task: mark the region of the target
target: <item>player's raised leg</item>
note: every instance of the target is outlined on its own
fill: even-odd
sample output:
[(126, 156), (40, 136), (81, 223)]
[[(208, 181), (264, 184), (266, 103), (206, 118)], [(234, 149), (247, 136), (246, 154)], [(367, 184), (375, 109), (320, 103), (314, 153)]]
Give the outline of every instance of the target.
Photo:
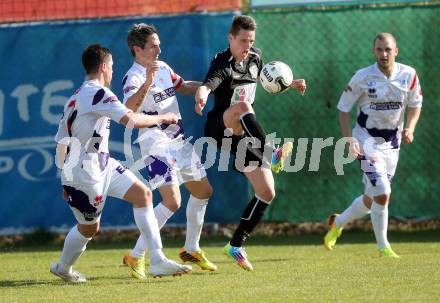
[(361, 218), (370, 213), (370, 209), (372, 201), (373, 200), (366, 195), (361, 195), (353, 200), (352, 204), (341, 214), (333, 214), (329, 216), (327, 223), (329, 229), (324, 238), (324, 245), (327, 250), (332, 250), (336, 244), (337, 239), (339, 238), (342, 232), (344, 225), (353, 221)]
[[(266, 141), (266, 132), (259, 122), (257, 121), (256, 116), (252, 107), (249, 103), (241, 102), (230, 107), (224, 112), (223, 117), (224, 123), (227, 128), (232, 128), (234, 135), (239, 136), (243, 135), (256, 140), (260, 143), (260, 148), (253, 149), (252, 153), (257, 153), (256, 156), (263, 161), (263, 165), (269, 166), (270, 165), (273, 172), (278, 173), (284, 169), (284, 161), (292, 153), (293, 146), (292, 142), (287, 142), (277, 149)], [(272, 153), (266, 153), (268, 149)]]

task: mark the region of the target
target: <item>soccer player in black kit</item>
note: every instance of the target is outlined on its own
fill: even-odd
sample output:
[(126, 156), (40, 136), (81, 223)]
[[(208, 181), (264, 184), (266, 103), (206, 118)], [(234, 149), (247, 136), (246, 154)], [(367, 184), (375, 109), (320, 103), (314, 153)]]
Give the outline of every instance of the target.
[[(230, 136), (227, 129), (233, 132), (230, 152), (239, 159), (241, 152), (245, 153), (245, 169), (240, 169), (252, 185), (255, 195), (250, 201), (244, 211), (239, 225), (235, 231), (231, 241), (224, 247), (224, 252), (235, 260), (240, 267), (248, 271), (254, 270), (242, 246), (255, 227), (261, 220), (267, 207), (275, 196), (274, 179), (271, 171), (278, 172), (282, 170), (284, 160), (292, 151), (292, 142), (285, 143), (281, 148), (276, 149), (266, 142), (266, 133), (257, 120), (252, 105), (254, 101), (258, 78), (263, 65), (261, 55), (261, 51), (253, 46), (255, 40), (256, 26), (255, 20), (248, 16), (234, 16), (229, 35), (229, 48), (215, 56), (203, 84), (198, 90), (195, 97), (195, 111), (200, 115), (207, 101), (209, 94), (213, 91), (215, 102), (213, 110), (208, 113), (207, 121), (205, 127), (205, 135), (215, 139), (219, 148), (221, 148), (223, 138)], [(303, 95), (306, 89), (305, 79), (293, 80), (290, 86), (298, 91)]]

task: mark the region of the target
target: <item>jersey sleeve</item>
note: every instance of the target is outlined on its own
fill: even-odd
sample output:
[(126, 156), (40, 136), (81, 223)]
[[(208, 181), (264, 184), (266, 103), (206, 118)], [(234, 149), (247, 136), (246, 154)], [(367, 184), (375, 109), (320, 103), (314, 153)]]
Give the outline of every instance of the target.
[(76, 103), (76, 99), (70, 98), (64, 107), (62, 116), (59, 122), (58, 129), (54, 139), (56, 143), (67, 145), (71, 144), (70, 143), (70, 138), (71, 134), (69, 134), (69, 119), (71, 119), (72, 115), (75, 110)]
[(174, 71), (171, 67), (167, 65), (167, 67), (170, 73), (170, 75), (174, 88), (177, 90), (183, 85), (184, 81), (184, 80), (181, 76), (174, 72)]
[(255, 50), (258, 55), (259, 56), (257, 65), (258, 67), (258, 77), (259, 77), (262, 70), (264, 64), (262, 59), (263, 57), (262, 58), (262, 53), (261, 49), (257, 48)]
[(213, 91), (228, 77), (227, 67), (223, 64), (220, 63), (217, 54), (216, 56), (212, 61), (210, 67), (203, 83), (203, 85), (207, 86), (209, 88)]
[(357, 72), (352, 78), (342, 94), (337, 106), (338, 110), (342, 111), (343, 112), (350, 112), (361, 96), (362, 95), (362, 91), (360, 85), (360, 78)]
[(117, 122), (119, 122), (124, 115), (131, 111), (124, 105), (120, 102), (116, 95), (107, 88), (100, 88), (95, 94), (93, 98), (92, 107), (92, 111), (96, 114), (100, 116), (105, 116)]
[(55, 142), (60, 144), (63, 140), (62, 144), (69, 145), (69, 140), (63, 138), (70, 138), (69, 134), (67, 130), (67, 120), (69, 116), (70, 109), (69, 104), (73, 105), (75, 101), (69, 99), (64, 107), (63, 111), (63, 115), (62, 115), (59, 123), (58, 124), (58, 130), (56, 134), (55, 135)]
[(140, 78), (133, 74), (127, 74), (123, 81), (123, 93), (124, 91), (123, 103), (127, 103), (125, 102), (133, 95), (137, 92), (142, 85), (143, 84)]
[(418, 107), (422, 107), (422, 103), (423, 99), (422, 91), (419, 79), (416, 72), (414, 70), (414, 75), (413, 75), (411, 84), (409, 89), (408, 98), (408, 107), (414, 108)]

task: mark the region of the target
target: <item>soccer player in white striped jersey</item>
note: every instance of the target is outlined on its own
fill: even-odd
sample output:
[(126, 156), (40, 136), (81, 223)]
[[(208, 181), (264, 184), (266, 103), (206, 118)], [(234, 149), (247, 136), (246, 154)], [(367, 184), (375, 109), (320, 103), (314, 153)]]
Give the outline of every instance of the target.
[[(139, 131), (138, 142), (140, 146), (142, 156), (146, 166), (149, 182), (153, 190), (158, 188), (163, 201), (153, 208), (160, 228), (164, 226), (166, 222), (181, 205), (180, 185), (184, 184), (191, 194), (186, 209), (187, 222), (186, 239), (184, 246), (180, 251), (179, 255), (182, 261), (194, 263), (204, 270), (215, 271), (218, 267), (208, 260), (199, 246), (199, 242), (208, 200), (212, 193), (212, 189), (200, 160), (190, 143), (185, 143), (183, 124), (181, 118), (176, 92), (182, 93), (186, 95), (194, 95), (201, 82), (186, 81), (176, 73), (164, 62), (158, 60), (161, 51), (158, 33), (153, 26), (145, 24), (135, 24), (128, 33), (127, 43), (135, 61), (123, 79), (124, 101), (125, 105), (134, 111), (148, 115), (159, 115), (167, 113), (174, 113), (178, 118), (177, 123), (171, 124), (165, 123)], [(125, 255), (123, 261), (130, 269), (133, 276), (143, 276), (144, 272), (143, 260), (147, 246), (144, 238), (140, 236), (134, 248), (129, 254)]]
[[(377, 63), (360, 70), (354, 75), (342, 95), (338, 104), (342, 132), (344, 137), (353, 137), (357, 140), (350, 141), (349, 152), (360, 160), (365, 188), (364, 193), (355, 199), (349, 207), (340, 215), (335, 214), (330, 216), (328, 222), (330, 228), (324, 239), (324, 245), (328, 250), (332, 250), (345, 224), (370, 213), (374, 232), (380, 254), (385, 257), (400, 258), (392, 249), (387, 239), (388, 219), (388, 206), (390, 202), (391, 190), (391, 181), (395, 173), (399, 155), (399, 149), (401, 142), (408, 144), (413, 142), (415, 128), (421, 112), (422, 100), (422, 93), (418, 77), (414, 68), (394, 61), (398, 51), (395, 37), (389, 33), (379, 33), (375, 38), (373, 44), (373, 53)], [(357, 122), (352, 132), (350, 125), (350, 112), (355, 105), (357, 109)], [(406, 124), (404, 127), (404, 118), (406, 110)]]
[(86, 282), (86, 278), (72, 267), (86, 248), (87, 244), (99, 229), (101, 215), (107, 195), (123, 199), (132, 204), (135, 221), (144, 239), (150, 246), (150, 270), (153, 276), (178, 275), (189, 272), (191, 267), (179, 264), (166, 258), (162, 251), (162, 244), (156, 218), (153, 211), (151, 191), (130, 171), (126, 169), (110, 156), (108, 146), (110, 119), (129, 127), (142, 128), (161, 123), (173, 123), (177, 121), (177, 116), (171, 113), (154, 116), (135, 114), (124, 106), (108, 88), (111, 82), (113, 70), (113, 62), (110, 50), (99, 45), (89, 45), (82, 54), (82, 61), (88, 78), (67, 102), (56, 134), (58, 167), (62, 168), (61, 179), (65, 197), (78, 223), (67, 235), (61, 255), (58, 262), (50, 265), (50, 272), (68, 282), (78, 283)]

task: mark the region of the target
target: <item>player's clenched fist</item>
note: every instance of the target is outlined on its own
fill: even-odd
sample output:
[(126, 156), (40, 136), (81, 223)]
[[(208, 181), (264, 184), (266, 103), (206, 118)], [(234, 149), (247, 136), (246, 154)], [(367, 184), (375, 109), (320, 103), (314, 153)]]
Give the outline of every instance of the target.
[(306, 85), (306, 81), (303, 79), (296, 79), (295, 81), (294, 79), (290, 85), (290, 87), (296, 90), (302, 95), (304, 95), (307, 87)]
[(411, 144), (413, 142), (414, 138), (414, 136), (413, 131), (412, 131), (408, 128), (404, 128), (402, 134), (402, 140), (404, 144)]
[(145, 85), (149, 88), (152, 84), (156, 74), (160, 67), (158, 61), (154, 61), (150, 63), (147, 63), (146, 68), (146, 76)]
[(357, 141), (355, 142), (350, 142), (349, 147), (349, 153), (351, 156), (355, 158), (360, 159), (363, 154), (362, 154), (359, 143)]
[(171, 124), (175, 124), (177, 123), (179, 119), (177, 115), (173, 113), (167, 113), (162, 115), (162, 123)]
[(211, 89), (204, 85), (203, 85), (199, 87), (195, 95), (195, 111), (198, 115), (202, 115), (202, 112), (207, 102), (208, 97), (210, 92), (211, 92)]

